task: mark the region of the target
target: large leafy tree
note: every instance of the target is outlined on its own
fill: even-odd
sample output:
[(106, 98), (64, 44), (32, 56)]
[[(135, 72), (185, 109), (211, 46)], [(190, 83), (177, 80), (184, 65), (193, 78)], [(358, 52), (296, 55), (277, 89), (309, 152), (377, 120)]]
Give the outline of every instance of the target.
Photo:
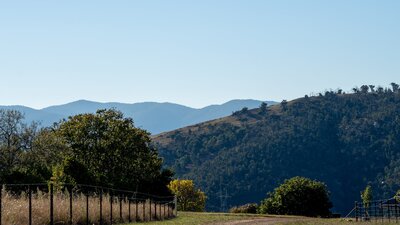
[(63, 163), (55, 168), (53, 179), (75, 183), (86, 183), (135, 190), (160, 192), (160, 190), (153, 190), (155, 185), (165, 189), (169, 181), (172, 174), (168, 171), (161, 171), (162, 160), (158, 156), (157, 151), (151, 147), (151, 140), (148, 132), (135, 127), (131, 118), (124, 118), (122, 112), (112, 110), (99, 110), (94, 114), (82, 114), (71, 117), (67, 120), (61, 122), (56, 130), (57, 135), (63, 138), (70, 151), (64, 152)]
[(332, 205), (329, 199), (329, 193), (325, 184), (317, 181), (302, 177), (294, 177), (286, 181), (269, 194), (269, 197), (262, 202), (259, 209), (260, 213), (276, 214), (283, 215), (297, 215), (312, 216), (314, 217), (319, 216), (326, 217), (330, 215), (330, 209)]
[(43, 176), (49, 175), (49, 171), (45, 171), (34, 168), (38, 165), (35, 160), (31, 160), (30, 156), (35, 154), (34, 152), (40, 147), (36, 146), (38, 138), (37, 138), (40, 131), (37, 128), (37, 124), (35, 123), (28, 124), (24, 122), (24, 116), (21, 112), (14, 110), (0, 110), (0, 183), (13, 183), (36, 182), (43, 181)]

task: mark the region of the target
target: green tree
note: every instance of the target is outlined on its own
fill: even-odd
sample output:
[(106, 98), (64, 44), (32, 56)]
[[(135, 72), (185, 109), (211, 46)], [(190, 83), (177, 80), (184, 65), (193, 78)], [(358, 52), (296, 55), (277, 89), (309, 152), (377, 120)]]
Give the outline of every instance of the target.
[(196, 189), (192, 180), (172, 180), (168, 186), (168, 187), (171, 191), (171, 192), (177, 196), (178, 206), (178, 210), (187, 211), (204, 211), (205, 209), (206, 195), (200, 189)]
[(370, 204), (370, 203), (373, 199), (372, 189), (370, 185), (367, 185), (365, 189), (361, 192), (361, 198), (363, 202), (364, 206), (364, 207), (368, 208)]
[(374, 90), (375, 86), (376, 85), (368, 85), (371, 92), (375, 92), (375, 88)]
[(280, 103), (282, 111), (287, 111), (288, 107), (288, 105), (287, 107), (288, 103), (287, 100), (282, 100), (281, 105)]
[(152, 189), (159, 193), (159, 190), (154, 190), (154, 183), (160, 184), (160, 179), (165, 183), (160, 187), (164, 192), (168, 192), (166, 186), (170, 180), (171, 173), (161, 171), (162, 160), (158, 156), (157, 151), (152, 147), (149, 132), (135, 127), (132, 118), (124, 118), (121, 112), (112, 109), (110, 110), (99, 110), (94, 114), (82, 114), (71, 117), (68, 120), (61, 122), (56, 130), (57, 135), (63, 138), (70, 150), (65, 153), (64, 160), (54, 173), (53, 180), (81, 183), (86, 183), (121, 188), (133, 189), (148, 192)]
[(332, 204), (329, 199), (329, 193), (325, 184), (317, 181), (302, 177), (295, 177), (288, 180), (278, 187), (271, 193), (270, 193), (268, 198), (261, 202), (259, 209), (260, 213), (287, 215), (300, 215), (317, 217), (316, 216), (328, 217), (331, 214), (330, 211)]
[(393, 92), (397, 92), (399, 89), (399, 85), (396, 83), (392, 82), (390, 85), (392, 86), (392, 90)]
[(267, 109), (268, 105), (266, 102), (262, 102), (260, 106), (260, 113), (262, 114), (266, 114), (267, 113)]
[(369, 86), (367, 85), (362, 85), (361, 88), (360, 87), (362, 93), (368, 93), (369, 89)]
[(36, 138), (38, 131), (36, 123), (26, 124), (24, 121), (24, 116), (21, 112), (14, 110), (0, 110), (0, 180), (4, 183), (14, 183), (33, 182), (42, 181), (33, 174), (29, 173), (32, 166), (31, 162), (26, 160), (29, 153), (33, 151), (34, 142)]
[(400, 190), (398, 190), (395, 195), (394, 197), (398, 203), (399, 201), (400, 203)]

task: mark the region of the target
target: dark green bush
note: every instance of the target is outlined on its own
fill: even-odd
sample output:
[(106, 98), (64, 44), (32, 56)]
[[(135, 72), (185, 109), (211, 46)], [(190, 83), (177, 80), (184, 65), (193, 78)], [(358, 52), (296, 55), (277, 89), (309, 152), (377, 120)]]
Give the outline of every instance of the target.
[(325, 184), (317, 181), (302, 177), (294, 177), (286, 181), (272, 192), (274, 193), (270, 193), (268, 198), (261, 202), (259, 209), (260, 214), (261, 213), (284, 215), (299, 215), (317, 217), (328, 217), (331, 215), (330, 208), (333, 206), (329, 199), (329, 193)]
[(232, 207), (229, 211), (231, 213), (245, 213), (256, 214), (257, 212), (258, 205), (255, 203), (247, 203), (249, 204), (244, 204), (246, 205)]

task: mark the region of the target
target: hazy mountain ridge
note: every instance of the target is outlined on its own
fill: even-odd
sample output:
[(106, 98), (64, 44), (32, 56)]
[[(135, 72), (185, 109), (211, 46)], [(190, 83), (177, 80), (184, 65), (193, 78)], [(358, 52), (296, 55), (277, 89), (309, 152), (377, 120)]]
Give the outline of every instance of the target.
[[(0, 109), (15, 109), (24, 113), (27, 122), (36, 121), (40, 122), (42, 126), (49, 126), (58, 121), (64, 118), (81, 113), (93, 113), (100, 109), (115, 108), (123, 112), (126, 117), (133, 117), (136, 126), (147, 130), (153, 134), (157, 134), (163, 132), (180, 128), (186, 126), (230, 115), (234, 111), (240, 110), (242, 107), (254, 108), (258, 107), (262, 101), (254, 100), (233, 100), (220, 105), (212, 105), (197, 109), (173, 103), (163, 103), (151, 102), (135, 103), (131, 104), (115, 102), (103, 103), (85, 100), (80, 100), (69, 103), (60, 105), (51, 106), (41, 109), (34, 109), (24, 106), (14, 105), (16, 106), (0, 106)], [(267, 101), (270, 104), (275, 104), (275, 102)]]

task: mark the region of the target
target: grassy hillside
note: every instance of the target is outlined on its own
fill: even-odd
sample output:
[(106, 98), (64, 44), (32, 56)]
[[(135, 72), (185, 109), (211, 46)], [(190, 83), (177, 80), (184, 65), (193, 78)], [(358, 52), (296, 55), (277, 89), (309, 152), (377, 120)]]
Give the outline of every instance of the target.
[(166, 133), (161, 134), (154, 138), (160, 153), (164, 158), (166, 165), (172, 167), (180, 178), (191, 178), (205, 190), (208, 197), (208, 209), (219, 211), (226, 199), (228, 207), (249, 202), (259, 202), (269, 192), (285, 179), (295, 176), (305, 176), (325, 182), (331, 193), (331, 198), (336, 212), (346, 213), (353, 207), (354, 201), (359, 200), (361, 191), (368, 183), (373, 186), (375, 197), (391, 197), (399, 187), (400, 181), (398, 173), (400, 166), (400, 95), (397, 88), (369, 90), (368, 86), (363, 86), (361, 90), (355, 90), (356, 94), (345, 94), (341, 92), (327, 92), (318, 96), (301, 98), (265, 109), (243, 110), (231, 116)]

